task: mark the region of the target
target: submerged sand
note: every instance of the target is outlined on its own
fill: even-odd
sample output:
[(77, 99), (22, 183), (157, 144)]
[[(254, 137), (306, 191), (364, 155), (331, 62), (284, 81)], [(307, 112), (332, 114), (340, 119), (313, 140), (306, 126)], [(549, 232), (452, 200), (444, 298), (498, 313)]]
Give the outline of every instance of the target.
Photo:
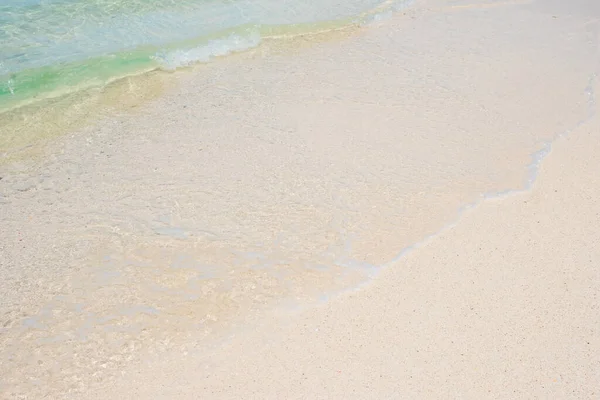
[(345, 398), (357, 399), (376, 398), (550, 398), (595, 399), (600, 395), (600, 230), (599, 188), (593, 183), (600, 165), (597, 155), (600, 150), (600, 120), (596, 118), (555, 143), (532, 190), (488, 201), (465, 213), (460, 221), (394, 264), (363, 289), (336, 298), (321, 307), (290, 317), (268, 319), (260, 330), (236, 337), (208, 356), (192, 359), (176, 355), (151, 370), (130, 372), (122, 385), (114, 386), (109, 393), (130, 398), (177, 399), (208, 398)]
[(460, 221), (382, 272), (372, 283), (358, 291), (337, 297), (321, 307), (292, 316), (267, 319), (260, 329), (236, 337), (209, 355), (192, 358), (177, 353), (146, 370), (129, 371), (121, 383), (109, 388), (110, 396), (159, 399), (311, 398), (322, 399), (413, 398), (528, 399), (533, 398), (596, 399), (600, 394), (600, 230), (599, 188), (593, 183), (600, 166), (598, 159), (600, 122), (597, 117), (567, 136), (556, 141), (532, 190), (485, 202), (464, 214)]
[(267, 43), (253, 52), (223, 60), (177, 76), (178, 85), (157, 100), (129, 112), (115, 114), (52, 145), (45, 159), (4, 165), (0, 182), (2, 327), (0, 347), (2, 396), (9, 398), (193, 398), (542, 397), (593, 398), (598, 395), (600, 344), (597, 339), (599, 277), (594, 265), (600, 252), (596, 230), (599, 217), (595, 183), (597, 135), (598, 7), (592, 0), (566, 3), (555, 1), (489, 2), (422, 2), (391, 18), (327, 38), (301, 37), (290, 43)]

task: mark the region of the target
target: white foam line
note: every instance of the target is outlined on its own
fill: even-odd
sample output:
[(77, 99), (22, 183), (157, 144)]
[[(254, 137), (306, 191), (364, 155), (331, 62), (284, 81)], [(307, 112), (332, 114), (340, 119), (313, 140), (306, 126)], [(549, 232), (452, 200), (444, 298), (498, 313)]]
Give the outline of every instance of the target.
[[(397, 263), (412, 252), (424, 246), (444, 233), (454, 228), (460, 222), (467, 211), (474, 209), (488, 200), (502, 200), (509, 197), (525, 193), (531, 192), (538, 177), (542, 162), (551, 152), (553, 144), (558, 140), (567, 136), (591, 120), (596, 114), (596, 98), (593, 86), (597, 79), (597, 73), (593, 73), (590, 77), (584, 92), (587, 97), (588, 114), (572, 128), (558, 134), (554, 138), (543, 144), (542, 148), (531, 154), (531, 163), (526, 167), (529, 172), (527, 182), (521, 189), (513, 189), (497, 192), (485, 192), (480, 195), (478, 200), (466, 204), (459, 208), (453, 221), (445, 225), (437, 231), (424, 237), (423, 239), (402, 249), (390, 260), (380, 265), (371, 265), (365, 282), (357, 285), (328, 294), (324, 294), (321, 298), (321, 303), (327, 301), (337, 295), (357, 291), (372, 283), (374, 278), (384, 269), (392, 266)], [(337, 265), (360, 265), (364, 268), (366, 263), (355, 260), (340, 260)]]
[(245, 51), (257, 47), (260, 43), (262, 39), (259, 32), (256, 30), (247, 32), (247, 36), (235, 34), (230, 34), (229, 36), (212, 40), (205, 44), (189, 49), (179, 49), (157, 54), (153, 58), (165, 70), (172, 71), (181, 67), (186, 67), (198, 63), (208, 63), (216, 58)]
[(527, 181), (523, 188), (518, 189), (514, 189), (498, 192), (485, 192), (481, 194), (479, 199), (460, 208), (454, 221), (444, 226), (436, 232), (427, 236), (422, 240), (404, 248), (394, 257), (389, 261), (378, 267), (379, 271), (383, 268), (388, 267), (397, 262), (411, 252), (425, 245), (430, 241), (445, 232), (453, 228), (460, 222), (466, 211), (473, 209), (488, 200), (501, 200), (512, 196), (530, 192), (538, 178), (541, 165), (544, 160), (551, 152), (553, 145), (558, 139), (566, 137), (579, 128), (591, 120), (596, 115), (596, 104), (595, 93), (593, 87), (597, 77), (596, 72), (590, 77), (588, 85), (584, 91), (587, 96), (588, 114), (585, 118), (580, 121), (572, 128), (557, 135), (552, 139), (544, 144), (542, 148), (531, 155), (532, 162), (527, 167), (529, 174)]

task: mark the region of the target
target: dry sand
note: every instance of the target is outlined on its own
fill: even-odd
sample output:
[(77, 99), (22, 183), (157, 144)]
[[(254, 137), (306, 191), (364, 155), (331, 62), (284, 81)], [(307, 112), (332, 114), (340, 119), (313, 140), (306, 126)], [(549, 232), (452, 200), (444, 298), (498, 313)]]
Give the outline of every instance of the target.
[(3, 166), (0, 184), (1, 247), (0, 394), (8, 398), (499, 398), (598, 398), (598, 257), (597, 155), (598, 4), (593, 0), (549, 1), (502, 2), (424, 1), (390, 19), (321, 40), (300, 37), (292, 43), (267, 43), (254, 51), (177, 75), (179, 85), (132, 114), (124, 110), (55, 144), (46, 159)]

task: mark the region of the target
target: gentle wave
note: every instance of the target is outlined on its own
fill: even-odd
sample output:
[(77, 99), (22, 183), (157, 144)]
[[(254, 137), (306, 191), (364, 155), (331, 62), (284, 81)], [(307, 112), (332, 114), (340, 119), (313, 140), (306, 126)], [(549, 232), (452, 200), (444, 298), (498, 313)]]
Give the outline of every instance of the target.
[(244, 51), (258, 46), (261, 41), (261, 34), (256, 30), (250, 32), (245, 36), (236, 34), (232, 34), (225, 38), (213, 40), (204, 45), (188, 49), (179, 49), (168, 52), (160, 52), (150, 58), (154, 59), (164, 70), (175, 70), (176, 68), (183, 67), (202, 62), (204, 63), (209, 62), (215, 58)]
[[(32, 63), (29, 59), (24, 65), (32, 65), (36, 67), (15, 71), (15, 64), (8, 67), (5, 61), (0, 60), (0, 113), (43, 100), (59, 97), (76, 91), (103, 86), (120, 79), (160, 69), (170, 71), (197, 63), (205, 63), (224, 56), (257, 47), (265, 39), (291, 38), (300, 35), (323, 32), (340, 29), (354, 25), (360, 26), (389, 16), (393, 13), (411, 4), (413, 0), (389, 0), (357, 14), (336, 19), (284, 24), (264, 24), (246, 23), (185, 40), (156, 46), (145, 45), (143, 40), (137, 38), (134, 44), (139, 46), (118, 52), (109, 52), (105, 54), (77, 60), (73, 56), (57, 58), (60, 62), (43, 65), (41, 59)], [(17, 55), (23, 57), (29, 49), (25, 48)], [(0, 49), (7, 46), (0, 39)], [(48, 62), (47, 54), (43, 61)]]

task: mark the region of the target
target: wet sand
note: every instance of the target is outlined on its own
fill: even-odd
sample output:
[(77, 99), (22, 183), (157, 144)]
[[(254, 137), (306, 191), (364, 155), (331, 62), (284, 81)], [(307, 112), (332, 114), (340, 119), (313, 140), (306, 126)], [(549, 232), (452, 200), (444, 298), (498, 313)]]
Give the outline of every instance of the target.
[(248, 398), (334, 398), (355, 399), (378, 398), (442, 398), (497, 399), (534, 398), (595, 399), (600, 393), (600, 276), (599, 187), (593, 183), (600, 164), (598, 160), (600, 121), (597, 117), (555, 143), (532, 190), (485, 202), (464, 214), (457, 224), (431, 239), (386, 270), (370, 284), (360, 290), (337, 297), (321, 307), (292, 316), (266, 319), (260, 329), (235, 337), (213, 353), (194, 359), (178, 354), (157, 365), (158, 369), (130, 371), (120, 385), (110, 387), (109, 394), (127, 398), (178, 399), (208, 398), (223, 399)]

